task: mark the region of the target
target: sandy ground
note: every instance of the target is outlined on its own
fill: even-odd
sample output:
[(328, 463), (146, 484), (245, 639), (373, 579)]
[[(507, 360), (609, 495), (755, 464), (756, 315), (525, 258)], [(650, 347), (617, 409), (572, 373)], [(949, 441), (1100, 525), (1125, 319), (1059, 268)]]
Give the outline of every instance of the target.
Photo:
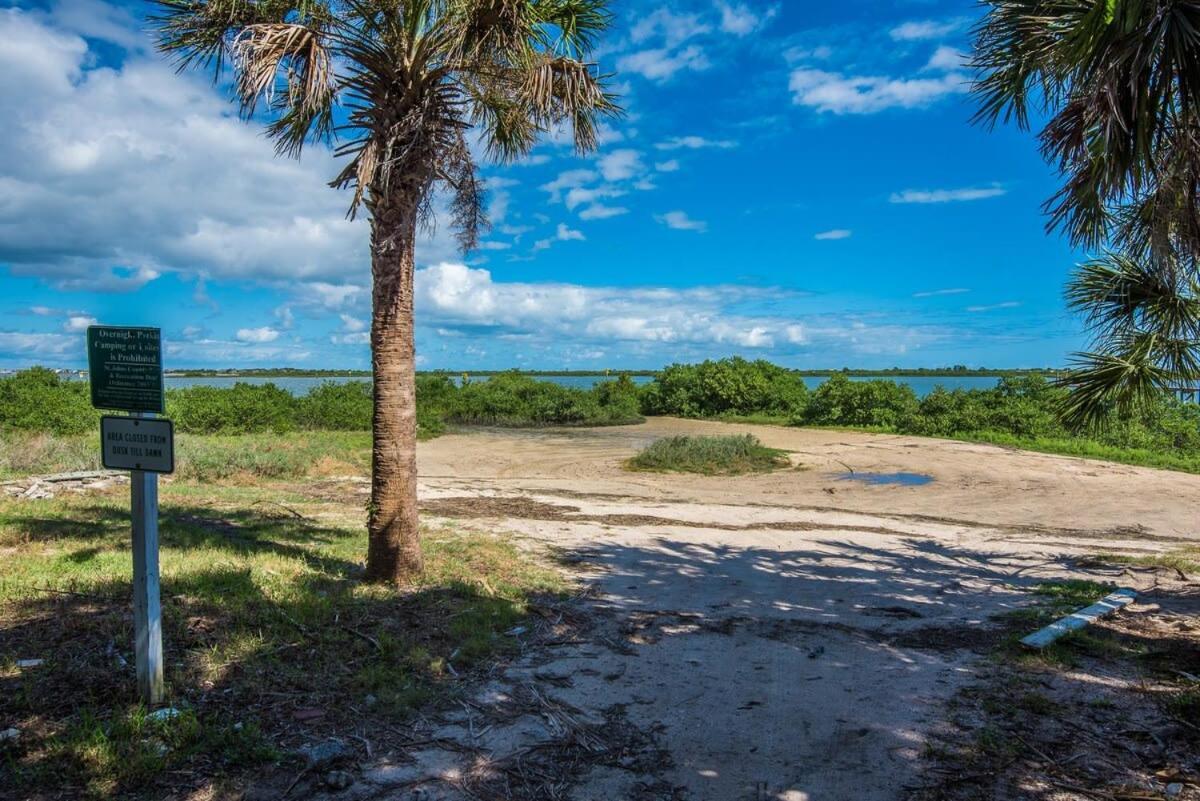
[[(511, 789), (521, 757), (540, 743), (577, 735), (568, 720), (596, 732), (634, 731), (618, 759), (585, 760), (560, 779), (561, 798), (596, 801), (626, 798), (813, 801), (899, 799), (918, 783), (923, 744), (944, 714), (943, 704), (975, 675), (994, 615), (1031, 601), (1028, 590), (1046, 578), (1090, 577), (1151, 591), (1170, 576), (1079, 567), (1078, 558), (1100, 551), (1153, 552), (1200, 540), (1200, 477), (965, 443), (893, 436), (658, 419), (641, 426), (561, 432), (474, 431), (421, 444), (421, 496), (426, 516), (520, 534), (555, 547), (593, 589), (588, 606), (600, 622), (594, 635), (534, 649), (502, 671), (459, 717), (442, 720), (435, 736), (466, 743), (504, 768), (488, 797), (529, 797)], [(629, 473), (621, 465), (640, 446), (666, 434), (748, 432), (791, 453), (795, 469), (735, 478)], [(452, 782), (410, 789), (431, 776), (454, 779), (470, 768), (453, 751), (434, 748), (399, 764), (381, 764), (365, 772), (360, 792), (386, 798), (458, 798)], [(919, 472), (934, 479), (924, 486), (872, 486), (843, 478), (849, 472)], [(511, 700), (532, 690), (539, 696), (541, 713), (513, 717)]]

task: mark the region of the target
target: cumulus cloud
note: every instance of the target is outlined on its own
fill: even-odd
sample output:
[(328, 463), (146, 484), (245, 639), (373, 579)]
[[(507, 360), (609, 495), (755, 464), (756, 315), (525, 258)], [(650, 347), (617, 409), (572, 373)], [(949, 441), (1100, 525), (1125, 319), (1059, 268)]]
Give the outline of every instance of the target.
[(661, 7), (649, 14), (641, 17), (630, 28), (630, 36), (634, 43), (641, 43), (660, 36), (662, 41), (670, 48), (690, 39), (707, 33), (712, 29), (698, 15), (674, 12), (668, 8)]
[(684, 149), (704, 149), (708, 148), (727, 149), (736, 147), (736, 142), (729, 140), (713, 140), (694, 135), (687, 135), (668, 138), (654, 145), (658, 150), (669, 151)]
[(708, 226), (706, 222), (691, 219), (687, 213), (683, 211), (677, 210), (660, 215), (656, 215), (655, 219), (659, 222), (674, 230), (692, 231), (694, 232), (703, 233), (707, 231)]
[(652, 48), (623, 55), (617, 61), (617, 70), (628, 73), (637, 73), (650, 80), (661, 82), (667, 81), (681, 71), (703, 71), (712, 66), (702, 47), (690, 45), (676, 50), (664, 48)]
[(236, 333), (236, 339), (240, 342), (261, 344), (275, 341), (280, 335), (279, 331), (268, 326), (254, 328), (245, 328), (239, 329)]
[(946, 97), (965, 92), (969, 89), (969, 80), (963, 75), (956, 72), (937, 77), (921, 78), (846, 75), (841, 73), (804, 67), (793, 71), (788, 82), (795, 104), (834, 114), (872, 114), (892, 108), (916, 109), (926, 107)]
[(620, 149), (604, 155), (598, 159), (597, 164), (600, 171), (605, 180), (612, 182), (626, 180), (643, 172), (645, 168), (641, 160), (641, 152), (631, 149)]
[(964, 202), (990, 198), (1005, 195), (1007, 190), (1000, 186), (972, 187), (952, 189), (939, 189), (925, 190), (909, 189), (893, 193), (889, 198), (889, 202), (895, 204), (937, 204), (953, 202)]
[(767, 24), (778, 12), (779, 6), (771, 6), (760, 12), (756, 12), (746, 5), (718, 0), (717, 7), (720, 13), (720, 29), (724, 32), (740, 37), (745, 36), (758, 30)]
[(671, 159), (661, 162), (656, 162), (654, 166), (656, 171), (666, 173), (675, 172), (680, 169), (680, 162), (676, 159)]
[(956, 18), (947, 20), (931, 20), (909, 21), (893, 28), (889, 32), (890, 36), (896, 41), (917, 41), (941, 38), (963, 29), (967, 23), (966, 18)]
[(966, 54), (956, 48), (944, 45), (937, 48), (926, 65), (925, 69), (933, 71), (952, 71), (964, 69), (968, 65), (969, 58)]
[[(348, 197), (325, 186), (338, 168), (329, 150), (320, 146), (309, 147), (302, 162), (278, 158), (258, 127), (241, 122), (234, 109), (203, 75), (177, 74), (171, 65), (142, 46), (147, 42), (123, 10), (90, 0), (72, 0), (49, 15), (23, 9), (0, 9), (0, 102), (7, 110), (4, 148), (0, 149), (0, 204), (7, 224), (0, 228), (0, 259), (18, 274), (38, 276), (63, 288), (109, 292), (134, 290), (170, 271), (208, 275), (211, 279), (324, 280), (367, 272), (368, 225), (345, 219)], [(455, 251), (449, 231), (421, 244), (423, 258), (445, 258)], [(119, 67), (98, 66), (114, 44), (128, 51)]]
[(536, 348), (547, 341), (568, 342), (578, 348), (629, 349), (674, 346), (672, 353), (729, 353), (731, 349), (763, 350), (782, 346), (793, 350), (824, 347), (852, 353), (898, 353), (952, 336), (931, 326), (916, 327), (828, 314), (785, 316), (749, 313), (745, 310), (765, 301), (801, 297), (784, 289), (735, 286), (706, 286), (683, 289), (659, 287), (593, 287), (564, 283), (497, 282), (488, 270), (449, 262), (419, 270), (416, 275), (416, 305), (419, 318), (435, 328), (439, 337), (455, 338), (462, 332), (488, 331), (488, 339), (516, 339)]
[(87, 315), (69, 315), (63, 325), (63, 330), (67, 332), (83, 332), (90, 326), (98, 325), (97, 318)]
[(848, 229), (833, 229), (815, 234), (814, 239), (822, 241), (847, 239), (852, 236), (852, 231)]
[(607, 219), (629, 213), (629, 209), (625, 207), (613, 206), (609, 206), (599, 203), (591, 205), (579, 212), (580, 219), (586, 221)]

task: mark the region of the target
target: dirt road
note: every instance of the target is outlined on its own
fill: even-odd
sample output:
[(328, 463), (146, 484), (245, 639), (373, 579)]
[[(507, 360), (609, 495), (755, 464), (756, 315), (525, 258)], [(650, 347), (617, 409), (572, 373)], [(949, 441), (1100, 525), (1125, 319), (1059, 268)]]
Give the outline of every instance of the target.
[[(434, 748), (407, 764), (379, 765), (363, 785), (401, 799), (417, 779), (440, 777), (446, 781), (425, 786), (426, 797), (458, 798), (454, 783), (484, 760), (504, 767), (494, 775), (496, 797), (521, 797), (515, 772), (534, 747), (556, 740), (576, 747), (529, 769), (554, 772), (565, 797), (580, 799), (783, 799), (787, 801), (898, 799), (917, 782), (924, 739), (944, 714), (943, 703), (973, 677), (972, 667), (995, 641), (992, 616), (1030, 602), (1029, 589), (1048, 578), (1091, 577), (1146, 589), (1165, 577), (1148, 573), (1121, 576), (1077, 565), (1078, 557), (1101, 551), (1152, 552), (1200, 540), (1200, 477), (949, 441), (660, 419), (641, 426), (562, 432), (470, 432), (421, 445), (421, 495), (426, 517), (519, 534), (554, 546), (593, 589), (594, 634), (530, 651), (497, 676), (460, 718), (443, 720), (436, 736), (472, 746), (473, 767), (453, 751)], [(738, 478), (629, 473), (621, 465), (637, 447), (665, 434), (747, 432), (791, 453), (794, 469)], [(921, 486), (870, 485), (847, 475), (917, 473), (933, 478)], [(580, 731), (622, 742), (591, 761), (579, 747)]]

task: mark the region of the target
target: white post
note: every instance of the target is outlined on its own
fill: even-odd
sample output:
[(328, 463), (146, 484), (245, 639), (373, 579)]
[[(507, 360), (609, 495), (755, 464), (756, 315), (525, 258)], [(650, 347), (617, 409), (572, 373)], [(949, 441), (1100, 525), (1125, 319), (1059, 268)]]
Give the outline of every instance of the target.
[[(131, 475), (134, 616), (136, 668), (139, 691), (143, 702), (148, 706), (161, 703), (164, 694), (159, 570), (158, 504), (157, 473), (134, 470)], [(134, 417), (154, 417), (149, 413), (135, 413)]]

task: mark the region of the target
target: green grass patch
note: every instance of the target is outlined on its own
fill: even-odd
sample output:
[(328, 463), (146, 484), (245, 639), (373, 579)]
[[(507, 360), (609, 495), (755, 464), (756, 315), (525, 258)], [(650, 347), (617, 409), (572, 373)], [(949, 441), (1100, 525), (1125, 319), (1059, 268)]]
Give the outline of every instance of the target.
[[(245, 479), (281, 479), (328, 475), (364, 474), (370, 470), (371, 433), (363, 431), (303, 431), (277, 434), (207, 435), (179, 433), (176, 437), (176, 479), (205, 482)], [(100, 469), (99, 434), (63, 435), (10, 431), (0, 433), (0, 479), (75, 471)]]
[[(425, 532), (427, 572), (415, 586), (397, 589), (360, 583), (366, 543), (362, 511), (268, 488), (177, 483), (162, 485), (161, 566), (168, 702), (183, 714), (166, 722), (148, 718), (136, 699), (130, 596), (127, 493), (30, 501), (0, 500), (0, 556), (0, 720), (22, 730), (18, 742), (0, 752), (0, 773), (16, 797), (155, 798), (184, 789), (178, 782), (210, 782), (254, 769), (305, 742), (362, 725), (383, 732), (416, 710), (455, 693), (456, 678), (517, 647), (507, 632), (527, 617), (531, 603), (550, 602), (569, 588), (561, 573), (520, 550), (504, 537), (444, 528)], [(18, 668), (22, 659), (44, 659), (38, 668)], [(317, 722), (305, 722), (299, 711), (318, 710)]]
[(627, 462), (629, 469), (662, 472), (685, 472), (709, 475), (734, 475), (775, 470), (790, 465), (785, 452), (764, 446), (756, 437), (747, 434), (723, 436), (676, 436), (660, 439), (652, 443)]

